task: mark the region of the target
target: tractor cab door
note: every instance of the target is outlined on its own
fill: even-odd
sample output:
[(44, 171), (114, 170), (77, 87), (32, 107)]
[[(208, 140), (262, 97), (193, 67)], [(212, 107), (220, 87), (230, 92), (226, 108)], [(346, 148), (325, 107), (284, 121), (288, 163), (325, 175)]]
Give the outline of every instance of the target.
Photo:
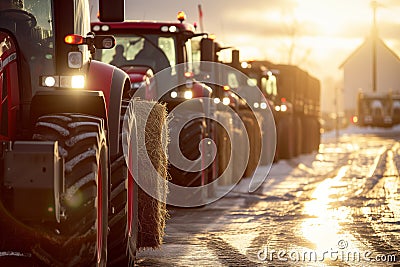
[(0, 116), (1, 120), (0, 125), (0, 140), (10, 140), (14, 138), (16, 133), (16, 120), (19, 107), (19, 90), (18, 77), (17, 54), (16, 45), (13, 39), (10, 35), (3, 31), (0, 31)]

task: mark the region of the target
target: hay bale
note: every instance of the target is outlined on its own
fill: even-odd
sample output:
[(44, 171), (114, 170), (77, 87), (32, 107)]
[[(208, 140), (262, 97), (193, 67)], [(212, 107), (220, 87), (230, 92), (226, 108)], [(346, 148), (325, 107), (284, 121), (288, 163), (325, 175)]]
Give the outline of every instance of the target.
[[(167, 215), (166, 203), (167, 185), (167, 167), (168, 163), (167, 154), (168, 134), (167, 119), (166, 121), (167, 113), (165, 106), (154, 102), (135, 99), (133, 102), (133, 110), (136, 120), (137, 137), (139, 141), (138, 154), (138, 179), (140, 184), (152, 189), (148, 194), (139, 187), (138, 198), (138, 218), (139, 222), (138, 237), (138, 248), (158, 248), (162, 243)], [(143, 160), (147, 154), (150, 159), (152, 166), (149, 166), (147, 162)], [(150, 171), (152, 167), (157, 171), (158, 175)]]

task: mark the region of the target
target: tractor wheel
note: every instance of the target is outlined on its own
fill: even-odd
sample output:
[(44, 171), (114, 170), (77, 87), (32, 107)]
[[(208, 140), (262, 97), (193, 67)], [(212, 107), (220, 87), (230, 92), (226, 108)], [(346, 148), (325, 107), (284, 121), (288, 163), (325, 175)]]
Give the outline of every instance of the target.
[(278, 125), (277, 130), (279, 136), (278, 139), (278, 147), (279, 159), (289, 159), (293, 158), (294, 153), (293, 134), (291, 131), (290, 127), (290, 123), (286, 120), (282, 120)]
[(294, 119), (294, 123), (293, 125), (295, 130), (294, 135), (294, 156), (296, 157), (302, 154), (302, 140), (303, 142), (302, 133), (302, 129), (301, 118), (299, 117), (295, 117)]
[[(110, 232), (108, 238), (108, 266), (134, 266), (134, 261), (137, 247), (138, 225), (138, 187), (136, 183), (133, 179), (128, 180), (128, 170), (122, 148), (122, 130), (120, 130), (120, 146), (118, 155), (112, 159), (111, 168), (111, 194), (110, 198), (111, 212), (109, 215), (109, 222)], [(123, 122), (125, 113), (129, 104), (129, 101), (123, 100), (121, 104), (120, 129), (122, 129)], [(128, 225), (130, 220), (131, 222), (130, 228)], [(128, 207), (130, 209), (130, 213), (128, 213)], [(127, 199), (129, 195), (130, 201)], [(128, 214), (132, 217), (130, 219)]]
[(77, 266), (106, 266), (107, 258), (108, 207), (108, 182), (109, 174), (107, 141), (102, 118), (79, 114), (62, 113), (42, 116), (36, 122), (33, 139), (45, 141), (58, 141), (60, 155), (65, 159), (65, 192), (62, 196), (61, 201), (62, 216), (60, 224), (51, 224), (56, 229), (51, 229), (49, 235), (55, 235), (54, 239), (64, 238), (66, 242), (61, 246), (52, 246), (45, 244), (33, 248), (32, 254), (48, 265)]
[[(171, 177), (171, 182), (177, 185), (185, 187), (198, 187), (192, 195), (185, 194), (180, 201), (183, 203), (195, 203), (199, 202), (204, 203), (208, 197), (208, 189), (200, 186), (208, 184), (208, 169), (196, 171), (191, 171), (190, 168), (183, 170), (174, 166), (171, 164), (169, 169), (169, 173)], [(205, 154), (206, 147), (199, 147), (200, 142), (205, 136), (205, 121), (202, 119), (196, 119), (188, 122), (183, 128), (179, 134), (179, 147), (183, 155), (190, 160), (196, 160), (201, 157), (200, 148)], [(169, 129), (173, 129), (172, 124)], [(197, 207), (201, 207), (205, 205), (200, 205)]]
[[(192, 120), (185, 125), (179, 135), (179, 146), (183, 155), (190, 160), (196, 160), (201, 156), (199, 148), (199, 144), (203, 137), (203, 120)], [(202, 185), (202, 171), (192, 172), (189, 170), (182, 170), (171, 165), (170, 172), (173, 183), (181, 186), (196, 187)]]

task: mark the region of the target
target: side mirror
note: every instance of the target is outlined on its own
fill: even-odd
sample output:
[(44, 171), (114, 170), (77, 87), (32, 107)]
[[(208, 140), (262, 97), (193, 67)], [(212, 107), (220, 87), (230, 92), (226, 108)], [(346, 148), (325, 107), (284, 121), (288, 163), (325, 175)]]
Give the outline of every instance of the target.
[(99, 20), (103, 22), (121, 22), (125, 20), (125, 0), (99, 0)]
[(214, 42), (214, 40), (209, 38), (203, 38), (200, 43), (201, 53), (201, 61), (209, 61), (213, 62), (215, 57)]
[(116, 41), (113, 35), (95, 35), (94, 38), (94, 45), (96, 49), (110, 49), (115, 47)]

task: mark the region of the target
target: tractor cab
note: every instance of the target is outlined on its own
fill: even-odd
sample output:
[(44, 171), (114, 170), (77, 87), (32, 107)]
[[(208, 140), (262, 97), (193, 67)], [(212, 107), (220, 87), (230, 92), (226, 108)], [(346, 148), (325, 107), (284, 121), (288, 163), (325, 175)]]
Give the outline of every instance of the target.
[[(98, 51), (95, 57), (97, 60), (114, 65), (126, 71), (131, 77), (132, 85), (134, 93), (138, 89), (143, 82), (142, 79), (132, 79), (132, 75), (137, 73), (138, 68), (132, 68), (132, 66), (140, 66), (149, 68), (153, 74), (168, 75), (169, 84), (182, 85), (164, 95), (160, 88), (161, 85), (156, 85), (159, 89), (158, 95), (162, 95), (162, 101), (168, 103), (168, 109), (171, 110), (179, 103), (186, 100), (199, 97), (206, 97), (210, 95), (210, 89), (194, 81), (195, 66), (193, 56), (193, 52), (191, 39), (202, 34), (195, 34), (195, 29), (193, 25), (183, 22), (182, 13), (179, 13), (178, 17), (179, 21), (175, 22), (141, 21), (127, 21), (119, 23), (106, 23), (96, 22), (92, 23), (92, 31), (97, 34), (112, 34), (116, 39), (117, 46), (114, 49)], [(146, 95), (155, 98), (155, 93), (146, 93)]]
[(0, 72), (1, 76), (0, 89), (1, 95), (0, 109), (1, 120), (0, 137), (13, 139), (17, 136), (29, 137), (32, 118), (35, 108), (30, 105), (35, 95), (61, 89), (72, 90), (81, 90), (87, 87), (86, 81), (91, 55), (95, 48), (111, 48), (114, 44), (112, 37), (96, 37), (90, 34), (89, 1), (82, 1), (24, 0), (0, 0)]

